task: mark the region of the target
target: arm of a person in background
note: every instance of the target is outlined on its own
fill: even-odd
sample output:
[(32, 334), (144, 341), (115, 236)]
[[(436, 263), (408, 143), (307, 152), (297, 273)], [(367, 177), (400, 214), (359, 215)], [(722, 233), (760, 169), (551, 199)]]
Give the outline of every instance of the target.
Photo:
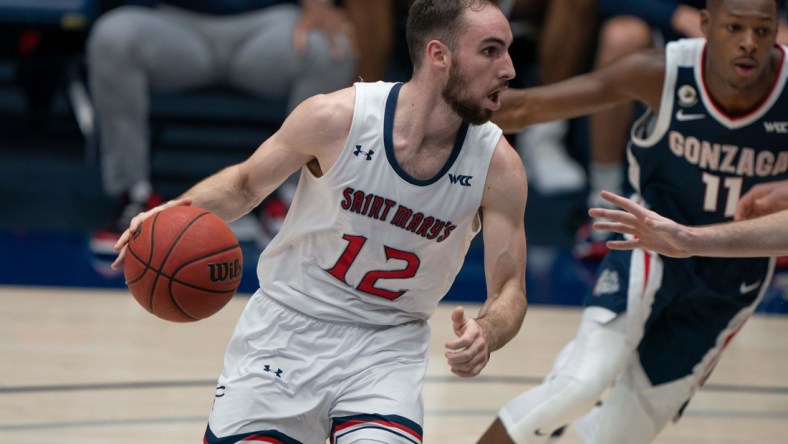
[(279, 130), (257, 148), (246, 161), (225, 168), (195, 185), (178, 198), (135, 216), (131, 221), (129, 228), (122, 234), (114, 249), (120, 253), (112, 266), (117, 269), (123, 262), (126, 247), (129, 237), (145, 219), (162, 210), (177, 205), (193, 205), (210, 211), (227, 221), (232, 221), (246, 214), (258, 205), (296, 171), (306, 165), (317, 174), (330, 168), (344, 145), (352, 119), (355, 92), (354, 88), (347, 88), (331, 94), (313, 96), (295, 108), (283, 123)]
[(394, 47), (396, 18), (393, 0), (344, 0), (343, 4), (350, 19), (354, 24), (359, 53), (359, 60), (357, 71), (359, 79), (368, 82), (385, 80)]
[(783, 14), (781, 15), (778, 27), (778, 31), (777, 42), (783, 45), (788, 45), (788, 23), (785, 18)]
[(626, 0), (600, 0), (598, 6), (601, 14), (610, 16), (621, 15), (630, 15), (641, 19), (650, 25), (673, 30), (686, 37), (703, 37), (700, 25), (700, 9), (674, 0), (640, 0), (636, 1)]
[(594, 222), (593, 229), (615, 232), (634, 236), (627, 240), (608, 241), (607, 246), (614, 250), (626, 250), (638, 248), (656, 252), (667, 256), (681, 258), (692, 256), (731, 257), (753, 257), (776, 256), (788, 254), (788, 211), (783, 211), (759, 218), (743, 221), (695, 227), (685, 226), (645, 208), (632, 200), (607, 192), (600, 193), (604, 199), (623, 209), (615, 210), (600, 208), (593, 208), (588, 211), (591, 217), (607, 220)]
[(332, 57), (337, 60), (342, 59), (345, 53), (342, 47), (343, 38), (349, 46), (350, 53), (353, 57), (358, 57), (358, 43), (353, 22), (345, 9), (334, 5), (333, 1), (321, 0), (301, 0), (302, 13), (293, 35), (296, 51), (301, 53), (305, 52), (308, 44), (308, 35), (311, 30), (318, 30), (326, 35)]
[(704, 37), (700, 24), (700, 10), (696, 8), (683, 4), (679, 4), (675, 10), (671, 18), (671, 26), (675, 31), (684, 36), (693, 38)]
[(608, 16), (627, 15), (636, 17), (651, 25), (666, 29), (671, 28), (679, 30), (674, 26), (677, 12), (682, 6), (686, 8), (691, 8), (691, 6), (686, 5), (677, 0), (640, 0), (636, 1), (628, 0), (598, 0), (598, 10), (602, 16)]
[(664, 51), (660, 49), (648, 49), (619, 59), (594, 71), (559, 82), (532, 88), (505, 90), (501, 98), (502, 106), (491, 118), (506, 132), (517, 132), (525, 126), (554, 120), (567, 119), (592, 114), (614, 105), (635, 100), (642, 102), (654, 111), (658, 110), (664, 78)]
[(759, 184), (753, 187), (739, 199), (735, 213), (735, 220), (742, 220), (762, 216), (783, 210), (788, 209), (788, 180), (779, 181)]
[(476, 376), (487, 365), (491, 352), (502, 347), (516, 335), (522, 324), (527, 308), (525, 289), (526, 244), (524, 224), (524, 215), (527, 196), (527, 184), (522, 164), (515, 151), (502, 136), (491, 161), (481, 208), (484, 249), (484, 263), (487, 286), (487, 298), (476, 318), (467, 317), (462, 307), (456, 307), (452, 314), (452, 323), (457, 339), (446, 343), (446, 359), (453, 373), (462, 377)]

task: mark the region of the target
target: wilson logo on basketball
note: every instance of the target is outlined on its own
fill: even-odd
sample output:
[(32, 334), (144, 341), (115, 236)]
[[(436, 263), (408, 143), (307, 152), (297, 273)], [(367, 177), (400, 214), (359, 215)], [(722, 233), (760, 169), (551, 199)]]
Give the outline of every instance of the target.
[(241, 265), (237, 259), (233, 263), (227, 262), (208, 263), (210, 274), (210, 278), (211, 282), (230, 281), (240, 278), (242, 271)]

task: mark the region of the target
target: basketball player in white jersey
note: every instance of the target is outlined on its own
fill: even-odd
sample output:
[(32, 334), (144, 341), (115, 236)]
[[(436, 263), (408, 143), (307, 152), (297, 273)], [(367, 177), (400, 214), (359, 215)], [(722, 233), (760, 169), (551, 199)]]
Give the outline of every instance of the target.
[[(770, 182), (788, 180), (787, 136), (783, 130), (788, 110), (788, 48), (777, 44), (778, 0), (707, 0), (700, 24), (706, 39), (684, 39), (669, 43), (664, 50), (649, 50), (632, 54), (591, 73), (543, 87), (508, 92), (500, 122), (513, 129), (544, 120), (572, 118), (636, 99), (649, 109), (632, 127), (628, 149), (629, 177), (638, 203), (683, 225), (706, 225), (730, 222), (735, 216), (737, 204), (746, 194)], [(612, 250), (599, 265), (596, 282), (588, 295), (574, 344), (558, 357), (556, 368), (541, 384), (508, 401), (479, 442), (484, 444), (543, 443), (559, 438), (565, 426), (573, 423), (586, 444), (648, 444), (672, 421), (677, 421), (695, 392), (705, 383), (727, 345), (745, 324), (761, 300), (772, 277), (775, 259), (767, 256), (741, 258), (667, 257), (647, 249)]]
[[(294, 172), (300, 170), (299, 188), (280, 232), (262, 254), (258, 266), (260, 289), (253, 295), (239, 321), (227, 350), (205, 436), (205, 443), (232, 443), (243, 440), (317, 444), (329, 439), (336, 443), (422, 443), (423, 408), (421, 394), (430, 333), (427, 322), (459, 271), (473, 236), (483, 231), (487, 295), (480, 313), (473, 319), (457, 306), (451, 316), (457, 339), (446, 344), (446, 358), (452, 372), (463, 378), (477, 375), (487, 364), (490, 353), (503, 346), (518, 332), (526, 311), (524, 280), (526, 248), (524, 218), (527, 187), (521, 160), (489, 118), (500, 106), (500, 96), (515, 72), (507, 50), (513, 39), (507, 20), (495, 2), (487, 0), (416, 0), (410, 10), (406, 33), (414, 69), (413, 78), (405, 84), (361, 83), (335, 93), (312, 97), (295, 109), (276, 134), (262, 144), (248, 160), (225, 169), (197, 184), (178, 199), (134, 218), (130, 232), (154, 212), (175, 205), (191, 204), (210, 210), (230, 222), (250, 211)], [(118, 244), (116, 267), (122, 263), (128, 230)]]

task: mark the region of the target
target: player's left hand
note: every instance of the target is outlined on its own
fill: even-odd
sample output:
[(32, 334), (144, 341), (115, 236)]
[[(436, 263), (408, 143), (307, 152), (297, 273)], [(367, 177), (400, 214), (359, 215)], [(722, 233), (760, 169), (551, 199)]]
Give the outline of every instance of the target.
[(463, 307), (456, 307), (451, 314), (453, 329), (458, 338), (445, 344), (446, 350), (445, 355), (452, 372), (461, 377), (470, 377), (478, 375), (488, 362), (490, 354), (488, 342), (476, 320), (465, 316)]
[(762, 216), (783, 210), (788, 209), (788, 180), (778, 181), (759, 184), (753, 187), (739, 199), (736, 207), (734, 220), (740, 220), (749, 219)]

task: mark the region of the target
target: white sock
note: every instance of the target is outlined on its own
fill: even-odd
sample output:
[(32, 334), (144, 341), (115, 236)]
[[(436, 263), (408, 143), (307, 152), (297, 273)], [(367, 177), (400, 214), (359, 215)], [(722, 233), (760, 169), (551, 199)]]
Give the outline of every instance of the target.
[(130, 188), (129, 193), (129, 197), (131, 201), (138, 203), (143, 203), (147, 201), (153, 191), (152, 186), (149, 181), (143, 180), (136, 183)]

